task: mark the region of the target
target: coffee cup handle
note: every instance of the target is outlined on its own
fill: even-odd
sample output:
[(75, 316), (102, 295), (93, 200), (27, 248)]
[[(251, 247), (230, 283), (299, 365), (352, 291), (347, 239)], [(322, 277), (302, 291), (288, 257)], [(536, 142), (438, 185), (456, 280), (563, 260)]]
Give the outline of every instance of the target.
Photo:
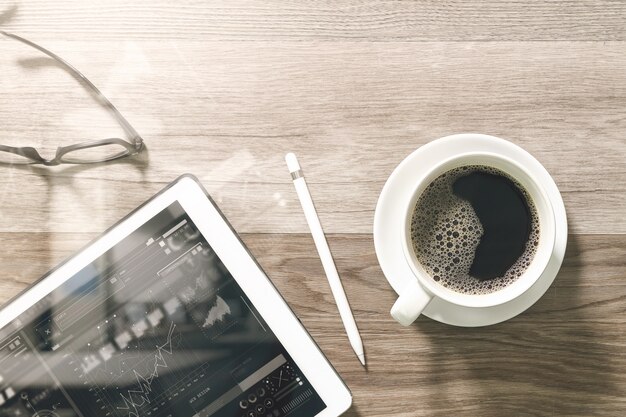
[(392, 307), (391, 312), (392, 317), (403, 326), (408, 326), (415, 321), (433, 298), (433, 295), (428, 292), (414, 279), (412, 279), (410, 284), (406, 285), (401, 292), (399, 297)]

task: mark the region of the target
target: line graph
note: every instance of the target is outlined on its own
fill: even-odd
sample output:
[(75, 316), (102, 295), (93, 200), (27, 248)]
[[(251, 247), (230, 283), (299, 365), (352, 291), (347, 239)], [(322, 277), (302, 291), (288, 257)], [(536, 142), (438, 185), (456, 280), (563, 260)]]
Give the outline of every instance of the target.
[(172, 343), (174, 330), (176, 325), (171, 322), (166, 341), (161, 345), (156, 347), (156, 351), (154, 354), (153, 371), (145, 376), (140, 374), (135, 370), (133, 370), (137, 383), (138, 389), (128, 390), (124, 393), (119, 393), (122, 399), (124, 405), (116, 408), (128, 413), (127, 417), (140, 417), (139, 409), (145, 405), (151, 403), (150, 395), (152, 391), (152, 387), (155, 380), (159, 375), (159, 368), (168, 368), (167, 356), (171, 356), (173, 352)]

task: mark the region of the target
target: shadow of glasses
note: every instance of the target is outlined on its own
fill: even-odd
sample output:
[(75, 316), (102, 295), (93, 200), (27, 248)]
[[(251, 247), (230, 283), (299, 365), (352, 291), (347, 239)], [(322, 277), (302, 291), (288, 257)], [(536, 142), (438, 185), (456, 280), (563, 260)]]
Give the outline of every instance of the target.
[(17, 13), (18, 9), (18, 5), (13, 5), (4, 11), (0, 13), (0, 25), (3, 25), (11, 21)]

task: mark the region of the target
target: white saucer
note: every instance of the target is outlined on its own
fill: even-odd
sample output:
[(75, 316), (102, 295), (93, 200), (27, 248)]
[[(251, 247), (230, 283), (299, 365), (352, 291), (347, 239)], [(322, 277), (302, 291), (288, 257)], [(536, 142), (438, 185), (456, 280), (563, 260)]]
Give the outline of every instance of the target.
[(532, 155), (510, 142), (495, 137), (478, 134), (463, 134), (450, 136), (433, 141), (419, 148), (402, 161), (393, 172), (385, 184), (378, 201), (374, 219), (374, 241), (376, 253), (383, 272), (390, 284), (398, 294), (410, 280), (416, 279), (404, 256), (399, 232), (404, 226), (403, 209), (405, 200), (412, 192), (415, 186), (415, 180), (423, 175), (436, 163), (463, 153), (475, 151), (484, 151), (497, 153), (510, 157), (531, 170), (544, 186), (555, 212), (556, 226), (556, 235), (554, 251), (545, 271), (535, 284), (522, 295), (514, 300), (497, 306), (482, 308), (463, 307), (435, 297), (422, 313), (428, 317), (443, 323), (459, 326), (472, 327), (491, 325), (513, 318), (533, 305), (547, 290), (557, 275), (563, 260), (568, 237), (566, 213), (561, 195), (554, 181), (548, 172)]

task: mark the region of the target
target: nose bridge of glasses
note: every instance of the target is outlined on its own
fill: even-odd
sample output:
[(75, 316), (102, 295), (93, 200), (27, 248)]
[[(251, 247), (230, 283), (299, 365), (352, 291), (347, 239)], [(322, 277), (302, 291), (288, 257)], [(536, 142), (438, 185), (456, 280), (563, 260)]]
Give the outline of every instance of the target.
[(56, 166), (61, 164), (61, 163), (56, 157), (55, 159), (49, 160), (43, 160), (42, 163), (45, 166)]
[(16, 148), (15, 153), (47, 166), (55, 166), (60, 164), (58, 157), (51, 159), (47, 159), (41, 156), (38, 151), (34, 148), (30, 147), (24, 147), (22, 148)]
[(45, 159), (41, 156), (35, 148), (31, 147), (22, 147), (18, 148), (10, 148), (9, 152), (11, 152), (24, 157), (32, 160), (38, 162), (44, 163)]

